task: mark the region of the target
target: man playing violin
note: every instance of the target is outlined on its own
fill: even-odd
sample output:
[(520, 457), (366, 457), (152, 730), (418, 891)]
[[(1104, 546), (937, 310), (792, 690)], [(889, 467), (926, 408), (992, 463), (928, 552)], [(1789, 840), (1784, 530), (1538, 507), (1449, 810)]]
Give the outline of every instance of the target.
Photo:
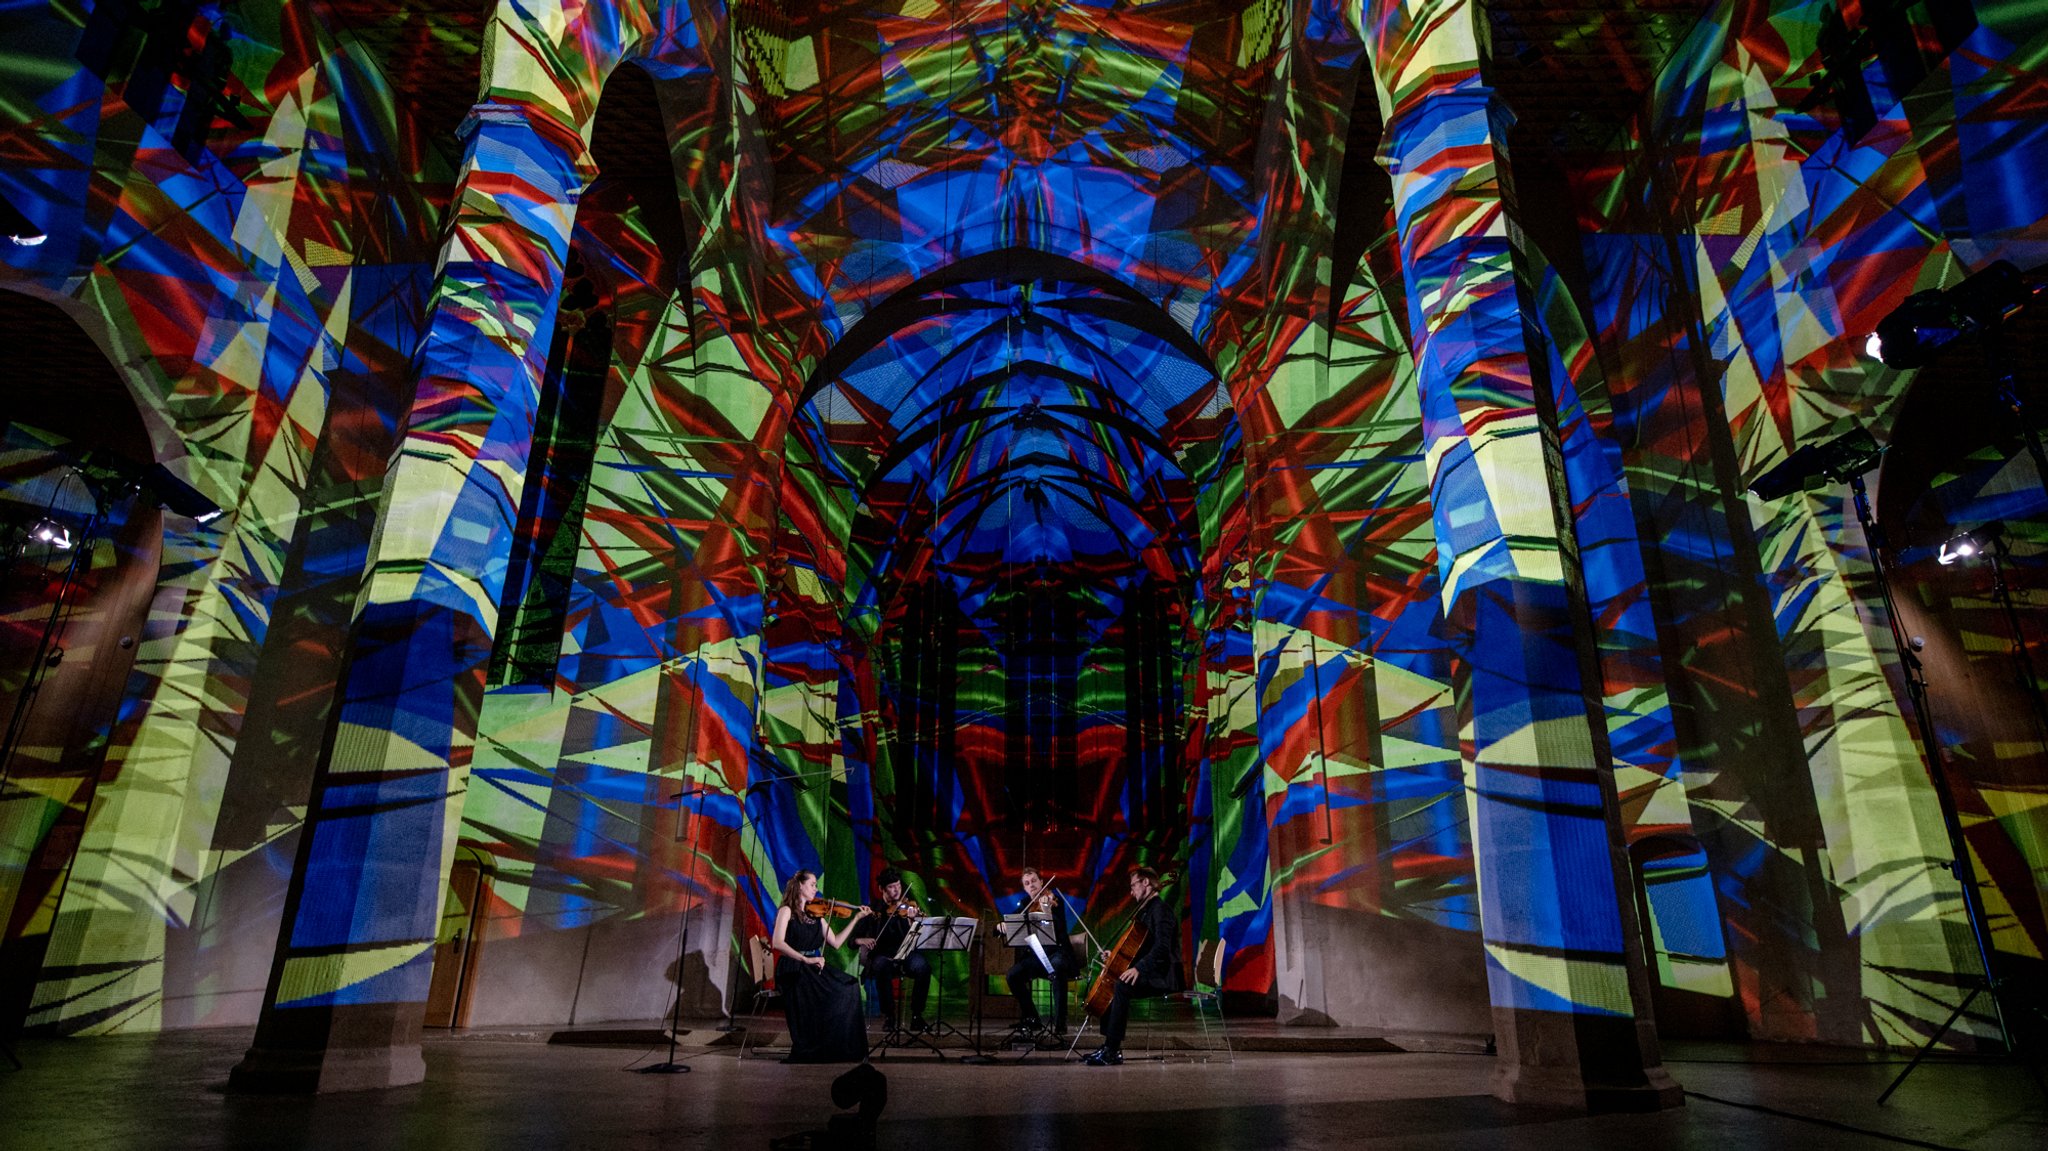
[(878, 875), (876, 882), (881, 914), (863, 919), (855, 928), (853, 937), (864, 957), (865, 973), (875, 980), (879, 1004), (886, 1019), (898, 1019), (893, 982), (902, 976), (912, 980), (911, 999), (912, 1017), (909, 1029), (914, 1032), (924, 1030), (923, 1012), (928, 998), (933, 967), (925, 952), (912, 952), (904, 960), (895, 959), (908, 933), (925, 913), (907, 888), (902, 872), (890, 867)]
[(1114, 1066), (1124, 1062), (1121, 1046), (1127, 1027), (1130, 1000), (1137, 998), (1164, 996), (1180, 989), (1179, 933), (1177, 917), (1159, 896), (1159, 874), (1151, 868), (1140, 866), (1129, 871), (1129, 895), (1139, 906), (1133, 920), (1146, 928), (1145, 942), (1114, 985), (1112, 1002), (1102, 1017), (1103, 1044), (1082, 1060), (1092, 1066)]
[(1048, 916), (1052, 923), (1056, 943), (1039, 951), (1026, 946), (1013, 948), (1013, 963), (1007, 974), (1007, 984), (1019, 1010), (1018, 1034), (1029, 1039), (1046, 1033), (1045, 1024), (1034, 1003), (1031, 984), (1038, 980), (1049, 980), (1052, 988), (1052, 1036), (1066, 1032), (1067, 988), (1077, 966), (1068, 937), (1069, 929), (1065, 901), (1036, 868), (1026, 868), (1021, 871), (1020, 882), (1027, 896), (1022, 911), (1028, 916)]

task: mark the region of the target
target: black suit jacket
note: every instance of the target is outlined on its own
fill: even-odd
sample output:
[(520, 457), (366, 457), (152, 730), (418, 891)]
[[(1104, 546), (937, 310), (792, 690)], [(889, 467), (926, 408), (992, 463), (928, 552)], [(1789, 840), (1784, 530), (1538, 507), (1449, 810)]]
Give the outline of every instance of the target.
[(1161, 898), (1154, 896), (1139, 910), (1136, 920), (1145, 925), (1147, 932), (1146, 942), (1133, 961), (1133, 967), (1138, 970), (1142, 979), (1156, 989), (1176, 992), (1182, 987), (1179, 953), (1179, 933), (1177, 917)]

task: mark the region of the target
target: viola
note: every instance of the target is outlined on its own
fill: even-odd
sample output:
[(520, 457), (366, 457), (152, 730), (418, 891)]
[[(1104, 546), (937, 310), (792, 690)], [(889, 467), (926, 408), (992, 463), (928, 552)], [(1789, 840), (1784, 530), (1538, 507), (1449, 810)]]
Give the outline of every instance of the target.
[(804, 904), (803, 909), (807, 915), (818, 918), (839, 918), (857, 915), (862, 909), (858, 906), (844, 901), (820, 897), (811, 899)]
[(1041, 890), (1040, 894), (1028, 902), (1024, 910), (1026, 914), (1049, 914), (1054, 910), (1058, 898), (1051, 886), (1048, 885)]

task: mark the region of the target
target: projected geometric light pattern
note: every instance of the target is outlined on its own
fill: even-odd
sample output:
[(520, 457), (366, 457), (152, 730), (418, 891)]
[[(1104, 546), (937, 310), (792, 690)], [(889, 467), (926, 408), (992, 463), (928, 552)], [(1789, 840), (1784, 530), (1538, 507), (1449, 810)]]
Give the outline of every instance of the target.
[[(1231, 988), (1264, 996), (1305, 948), (1278, 910), (1307, 903), (1478, 934), (1468, 790), (1469, 661), (1444, 620), (1432, 520), (1498, 509), (1432, 506), (1417, 386), (1440, 367), (1412, 361), (1446, 284), (1328, 260), (1347, 122), (1374, 63), (1335, 5), (900, 2), (875, 7), (581, 5), (556, 22), (501, 4), (470, 162), (453, 132), (475, 91), (476, 21), (392, 2), (344, 33), (324, 22), (359, 6), (284, 5), (260, 22), (200, 10), (168, 43), (206, 42), (207, 83), (165, 86), (94, 63), (20, 71), (9, 199), (51, 206), (47, 230), (107, 240), (7, 251), (9, 283), (60, 301), (121, 338), (148, 422), (231, 516), (167, 541), (165, 586), (93, 793), (65, 801), (83, 828), (69, 882), (8, 926), (50, 941), (32, 1021), (66, 1031), (252, 1019), (267, 965), (368, 559), (384, 460), (448, 441), (453, 487), (515, 486), (525, 442), (456, 405), (406, 429), (423, 317), (443, 335), (435, 371), (518, 407), (541, 376), (601, 375), (603, 400), (585, 492), (547, 492), (563, 546), (542, 565), (566, 586), (558, 655), (528, 683), (483, 692), (484, 628), (417, 679), (448, 765), (420, 875), (455, 845), (495, 861), (494, 937), (657, 919), (692, 882), (760, 914), (789, 870), (824, 861), (840, 895), (919, 842), (927, 878), (973, 908), (1008, 881), (1018, 824), (1087, 821), (1084, 879), (1184, 822), (1192, 931), (1222, 940)], [(1581, 555), (1621, 800), (1668, 985), (1732, 1003), (1756, 1034), (1893, 1041), (1928, 1033), (1953, 999), (1952, 908), (1920, 765), (1867, 628), (1864, 544), (1834, 495), (1744, 507), (1739, 484), (1797, 444), (1884, 413), (1900, 381), (1857, 360), (1849, 342), (1913, 288), (1937, 286), (2000, 245), (2039, 245), (2043, 39), (2013, 6), (1903, 20), (1913, 51), (1845, 63), (1820, 50), (1826, 8), (1745, 5), (1693, 30), (1612, 162), (1575, 174), (1582, 278), (1527, 276), (1550, 348), (1525, 359), (1548, 373)], [(689, 236), (667, 241), (583, 179), (575, 140), (622, 60), (655, 75)], [(1147, 754), (1175, 756), (1185, 790), (1030, 791), (1009, 765), (1129, 754), (1132, 635), (1192, 668), (1177, 716), (1152, 718)], [(1967, 787), (1972, 839), (2013, 893), (2001, 950), (2038, 959), (2041, 805), (1996, 781)], [(571, 218), (581, 265), (600, 281), (614, 345), (544, 338), (563, 301), (558, 269)], [(531, 280), (466, 310), (435, 278), (449, 233)], [(340, 949), (380, 947), (393, 923), (417, 972), (435, 892), (398, 866), (414, 916), (354, 925)], [(420, 544), (489, 571), (480, 522), (425, 516)], [(409, 101), (421, 70), (465, 77), (446, 123), (423, 124)], [(373, 980), (312, 964), (314, 994), (375, 998)], [(967, 261), (1025, 249), (1071, 257), (1103, 280), (1006, 257), (945, 277)], [(75, 19), (11, 11), (50, 44), (73, 44)], [(719, 789), (678, 829), (676, 774)], [(690, 830), (744, 844), (715, 866), (689, 856)], [(439, 21), (404, 57), (377, 35)], [(1344, 225), (1394, 245), (1374, 203)], [(961, 637), (954, 675), (917, 641)], [(772, 782), (800, 769), (830, 780), (801, 795)], [(1384, 154), (1421, 157), (1429, 133), (1412, 129)], [(1859, 134), (1841, 108), (1860, 85), (1870, 104)], [(38, 814), (13, 856), (46, 854)], [(1455, 166), (1403, 176), (1451, 188)], [(120, 33), (103, 4), (86, 38)]]
[(1182, 333), (1146, 302), (1078, 283), (953, 283), (919, 297), (919, 316), (879, 339), (836, 377), (815, 388), (801, 427), (830, 450), (820, 454), (866, 507), (854, 542), (863, 554), (866, 579), (849, 597), (854, 615), (873, 613), (892, 575), (920, 561), (926, 546), (970, 612), (999, 589), (1003, 573), (1051, 564), (1094, 578), (1107, 589), (1122, 585), (1148, 558), (1160, 578), (1198, 570), (1193, 506), (1228, 452), (1226, 408), (1220, 385)]
[[(973, 0), (955, 5), (897, 4), (882, 10), (801, 11), (778, 5), (748, 5), (742, 47), (773, 105), (762, 132), (778, 169), (777, 218), (761, 239), (790, 263), (798, 307), (830, 304), (818, 321), (835, 335), (850, 330), (866, 310), (960, 259), (1012, 248), (1060, 254), (1117, 275), (1130, 290), (1169, 309), (1184, 329), (1205, 329), (1220, 321), (1219, 305), (1257, 265), (1250, 259), (1265, 191), (1254, 182), (1260, 91), (1279, 59), (1278, 22), (1263, 14), (1245, 20), (1191, 6)], [(1237, 53), (1218, 53), (1214, 37), (1245, 40)]]
[[(1155, 851), (1173, 843), (1187, 799), (1181, 667), (1191, 652), (1189, 601), (1199, 594), (1202, 543), (1197, 507), (1232, 460), (1237, 433), (1218, 380), (1183, 331), (1147, 300), (1088, 268), (1029, 252), (990, 254), (939, 280), (911, 288), (868, 315), (821, 369), (797, 427), (830, 483), (859, 503), (850, 533), (845, 625), (894, 655), (882, 686), (898, 732), (897, 767), (881, 801), (897, 805), (899, 831), (964, 831), (987, 842), (961, 859), (987, 858), (987, 877), (965, 869), (933, 878), (985, 895), (1025, 861), (1094, 880), (1126, 859), (1115, 846), (1141, 837)], [(1052, 827), (1072, 833), (1027, 844), (1023, 837)]]

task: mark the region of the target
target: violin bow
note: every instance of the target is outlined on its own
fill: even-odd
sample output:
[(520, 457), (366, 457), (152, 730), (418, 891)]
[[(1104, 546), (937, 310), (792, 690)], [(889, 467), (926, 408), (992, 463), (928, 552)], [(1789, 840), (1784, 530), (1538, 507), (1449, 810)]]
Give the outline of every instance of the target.
[[(1077, 914), (1071, 917), (1072, 923), (1080, 927), (1084, 935), (1098, 954), (1103, 950), (1099, 940), (1095, 937), (1086, 924), (1083, 916)], [(1057, 879), (1047, 881), (1045, 890), (1058, 895)], [(1064, 895), (1059, 895), (1060, 900), (1064, 901)]]

